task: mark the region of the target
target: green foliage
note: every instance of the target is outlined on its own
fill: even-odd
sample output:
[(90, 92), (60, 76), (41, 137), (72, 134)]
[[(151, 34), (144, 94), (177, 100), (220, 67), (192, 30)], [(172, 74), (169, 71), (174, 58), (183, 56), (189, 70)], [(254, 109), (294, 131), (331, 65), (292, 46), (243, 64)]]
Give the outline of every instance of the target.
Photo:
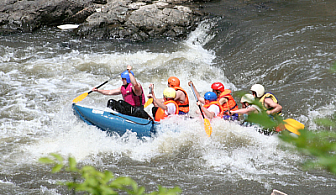
[[(122, 177), (114, 178), (113, 172), (107, 171), (101, 172), (97, 170), (91, 166), (85, 166), (80, 169), (77, 168), (77, 164), (75, 159), (71, 157), (68, 158), (68, 165), (63, 165), (63, 159), (60, 155), (56, 154), (50, 154), (53, 158), (44, 157), (39, 159), (39, 163), (55, 164), (52, 169), (52, 173), (60, 172), (63, 169), (68, 172), (81, 176), (82, 182), (78, 182), (75, 176), (72, 182), (66, 182), (62, 184), (66, 185), (70, 190), (78, 191), (82, 191), (94, 195), (116, 195), (123, 191), (133, 195), (145, 195), (145, 188), (139, 185), (132, 179), (128, 177)], [(165, 188), (159, 185), (158, 188), (160, 190), (150, 193), (150, 195), (175, 195), (181, 193), (181, 189), (178, 187), (170, 188), (172, 189)]]
[[(294, 137), (285, 132), (281, 133), (280, 139), (295, 146), (297, 150), (308, 156), (312, 157), (312, 160), (307, 160), (304, 165), (304, 168), (308, 169), (315, 168), (321, 168), (326, 170), (336, 175), (336, 133), (329, 131), (321, 131), (315, 132), (304, 129), (299, 131), (301, 134), (300, 136)], [(336, 126), (335, 121), (336, 116), (334, 116), (333, 119), (319, 119), (315, 120), (316, 123), (325, 127)]]
[(332, 65), (331, 70), (331, 71), (336, 72), (336, 62)]

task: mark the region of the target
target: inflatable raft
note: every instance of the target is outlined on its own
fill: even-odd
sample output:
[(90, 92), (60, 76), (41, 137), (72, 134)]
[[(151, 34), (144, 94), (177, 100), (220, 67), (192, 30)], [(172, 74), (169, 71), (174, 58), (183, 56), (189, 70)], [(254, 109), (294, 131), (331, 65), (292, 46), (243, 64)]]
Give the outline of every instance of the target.
[(92, 108), (80, 105), (74, 103), (72, 106), (75, 115), (88, 124), (93, 125), (104, 131), (106, 131), (109, 133), (115, 132), (122, 136), (127, 130), (134, 132), (136, 132), (139, 138), (144, 137), (149, 137), (156, 133), (156, 129), (159, 123), (154, 121), (135, 117), (122, 114), (117, 112), (110, 109), (105, 110)]

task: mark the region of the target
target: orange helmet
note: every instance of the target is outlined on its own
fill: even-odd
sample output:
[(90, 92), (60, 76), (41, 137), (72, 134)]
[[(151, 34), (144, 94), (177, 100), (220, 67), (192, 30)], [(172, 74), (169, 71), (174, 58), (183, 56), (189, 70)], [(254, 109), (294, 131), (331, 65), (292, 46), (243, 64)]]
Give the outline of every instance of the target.
[(168, 80), (168, 84), (170, 84), (170, 87), (179, 87), (180, 85), (180, 81), (177, 77), (171, 76), (173, 77), (169, 77)]
[(217, 90), (223, 92), (225, 88), (224, 89), (224, 85), (220, 82), (216, 82), (212, 84), (211, 87), (213, 90)]

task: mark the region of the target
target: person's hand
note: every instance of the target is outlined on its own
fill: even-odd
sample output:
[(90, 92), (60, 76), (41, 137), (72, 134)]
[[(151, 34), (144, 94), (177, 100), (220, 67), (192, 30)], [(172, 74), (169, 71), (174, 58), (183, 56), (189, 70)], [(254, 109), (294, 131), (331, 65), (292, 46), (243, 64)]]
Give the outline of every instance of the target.
[(193, 86), (193, 82), (191, 81), (189, 81), (188, 84), (189, 86)]
[(198, 101), (195, 103), (199, 106), (202, 104), (200, 103), (202, 102)]
[(127, 65), (127, 71), (130, 72), (132, 68), (130, 65)]
[(147, 97), (148, 98), (153, 98), (153, 95), (152, 94), (148, 94)]
[(149, 88), (153, 89), (152, 90), (153, 92), (154, 88), (154, 84), (150, 83), (149, 86)]
[(99, 90), (95, 87), (90, 91), (97, 92)]

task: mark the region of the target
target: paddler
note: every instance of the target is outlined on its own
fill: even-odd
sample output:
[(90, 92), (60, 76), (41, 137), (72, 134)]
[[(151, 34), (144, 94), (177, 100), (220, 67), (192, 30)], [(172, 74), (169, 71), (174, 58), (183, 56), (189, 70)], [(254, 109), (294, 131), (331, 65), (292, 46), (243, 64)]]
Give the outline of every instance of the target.
[(265, 93), (265, 91), (264, 87), (260, 84), (256, 84), (251, 87), (252, 96), (253, 95), (262, 105), (262, 109), (265, 110), (268, 115), (272, 118), (274, 118), (274, 116), (278, 116), (280, 115), (282, 110), (282, 106), (279, 104), (278, 100), (275, 95), (269, 92)]
[(254, 96), (251, 94), (246, 94), (241, 98), (240, 102), (242, 106), (242, 108), (234, 111), (230, 111), (229, 114), (239, 114), (243, 115), (243, 120), (242, 125), (246, 126), (250, 126), (253, 124), (246, 121), (249, 113), (256, 113), (261, 112), (261, 110), (258, 106), (253, 104), (253, 103), (255, 100)]
[(118, 101), (111, 99), (108, 101), (107, 106), (114, 110), (115, 110), (123, 114), (134, 116), (142, 118), (148, 118), (148, 114), (144, 110), (145, 96), (141, 84), (136, 81), (133, 71), (131, 71), (132, 67), (128, 64), (127, 70), (121, 73), (121, 78), (123, 83), (122, 86), (116, 89), (108, 90), (101, 90), (94, 87), (92, 91), (100, 93), (104, 95), (122, 95), (123, 99)]
[[(222, 108), (220, 104), (217, 100), (217, 96), (216, 93), (212, 92), (206, 92), (204, 95), (204, 105), (201, 107), (202, 111), (208, 119), (212, 119), (218, 116), (220, 116), (221, 111), (222, 113)], [(199, 101), (198, 100), (197, 105), (201, 105), (201, 101)]]
[(153, 107), (153, 114), (155, 121), (159, 121), (171, 115), (176, 115), (179, 113), (178, 109), (178, 105), (174, 99), (176, 98), (176, 93), (175, 89), (170, 87), (166, 88), (163, 92), (163, 99), (164, 101), (162, 103), (161, 99), (157, 99), (154, 92), (154, 85), (150, 83), (149, 87), (152, 88), (152, 93), (147, 96), (149, 98), (153, 98), (153, 103), (155, 107)]
[[(238, 106), (235, 101), (231, 94), (231, 90), (227, 89), (225, 89), (224, 85), (220, 82), (214, 82), (211, 86), (212, 90), (216, 95), (217, 96), (217, 100), (220, 104), (222, 108), (221, 110), (220, 116), (222, 116), (225, 120), (229, 119), (234, 120), (238, 120), (238, 114), (229, 115), (229, 111), (233, 111), (238, 109)], [(201, 103), (205, 103), (204, 100), (204, 98), (200, 97), (200, 96), (195, 87), (192, 81), (189, 81), (187, 85), (192, 86), (195, 92), (198, 99)]]
[(180, 80), (176, 77), (173, 76), (168, 78), (168, 87), (174, 88), (176, 92), (176, 96), (174, 99), (177, 104), (178, 104), (179, 112), (178, 114), (181, 115), (185, 115), (189, 113), (189, 101), (188, 96), (186, 92), (183, 88), (180, 87)]

